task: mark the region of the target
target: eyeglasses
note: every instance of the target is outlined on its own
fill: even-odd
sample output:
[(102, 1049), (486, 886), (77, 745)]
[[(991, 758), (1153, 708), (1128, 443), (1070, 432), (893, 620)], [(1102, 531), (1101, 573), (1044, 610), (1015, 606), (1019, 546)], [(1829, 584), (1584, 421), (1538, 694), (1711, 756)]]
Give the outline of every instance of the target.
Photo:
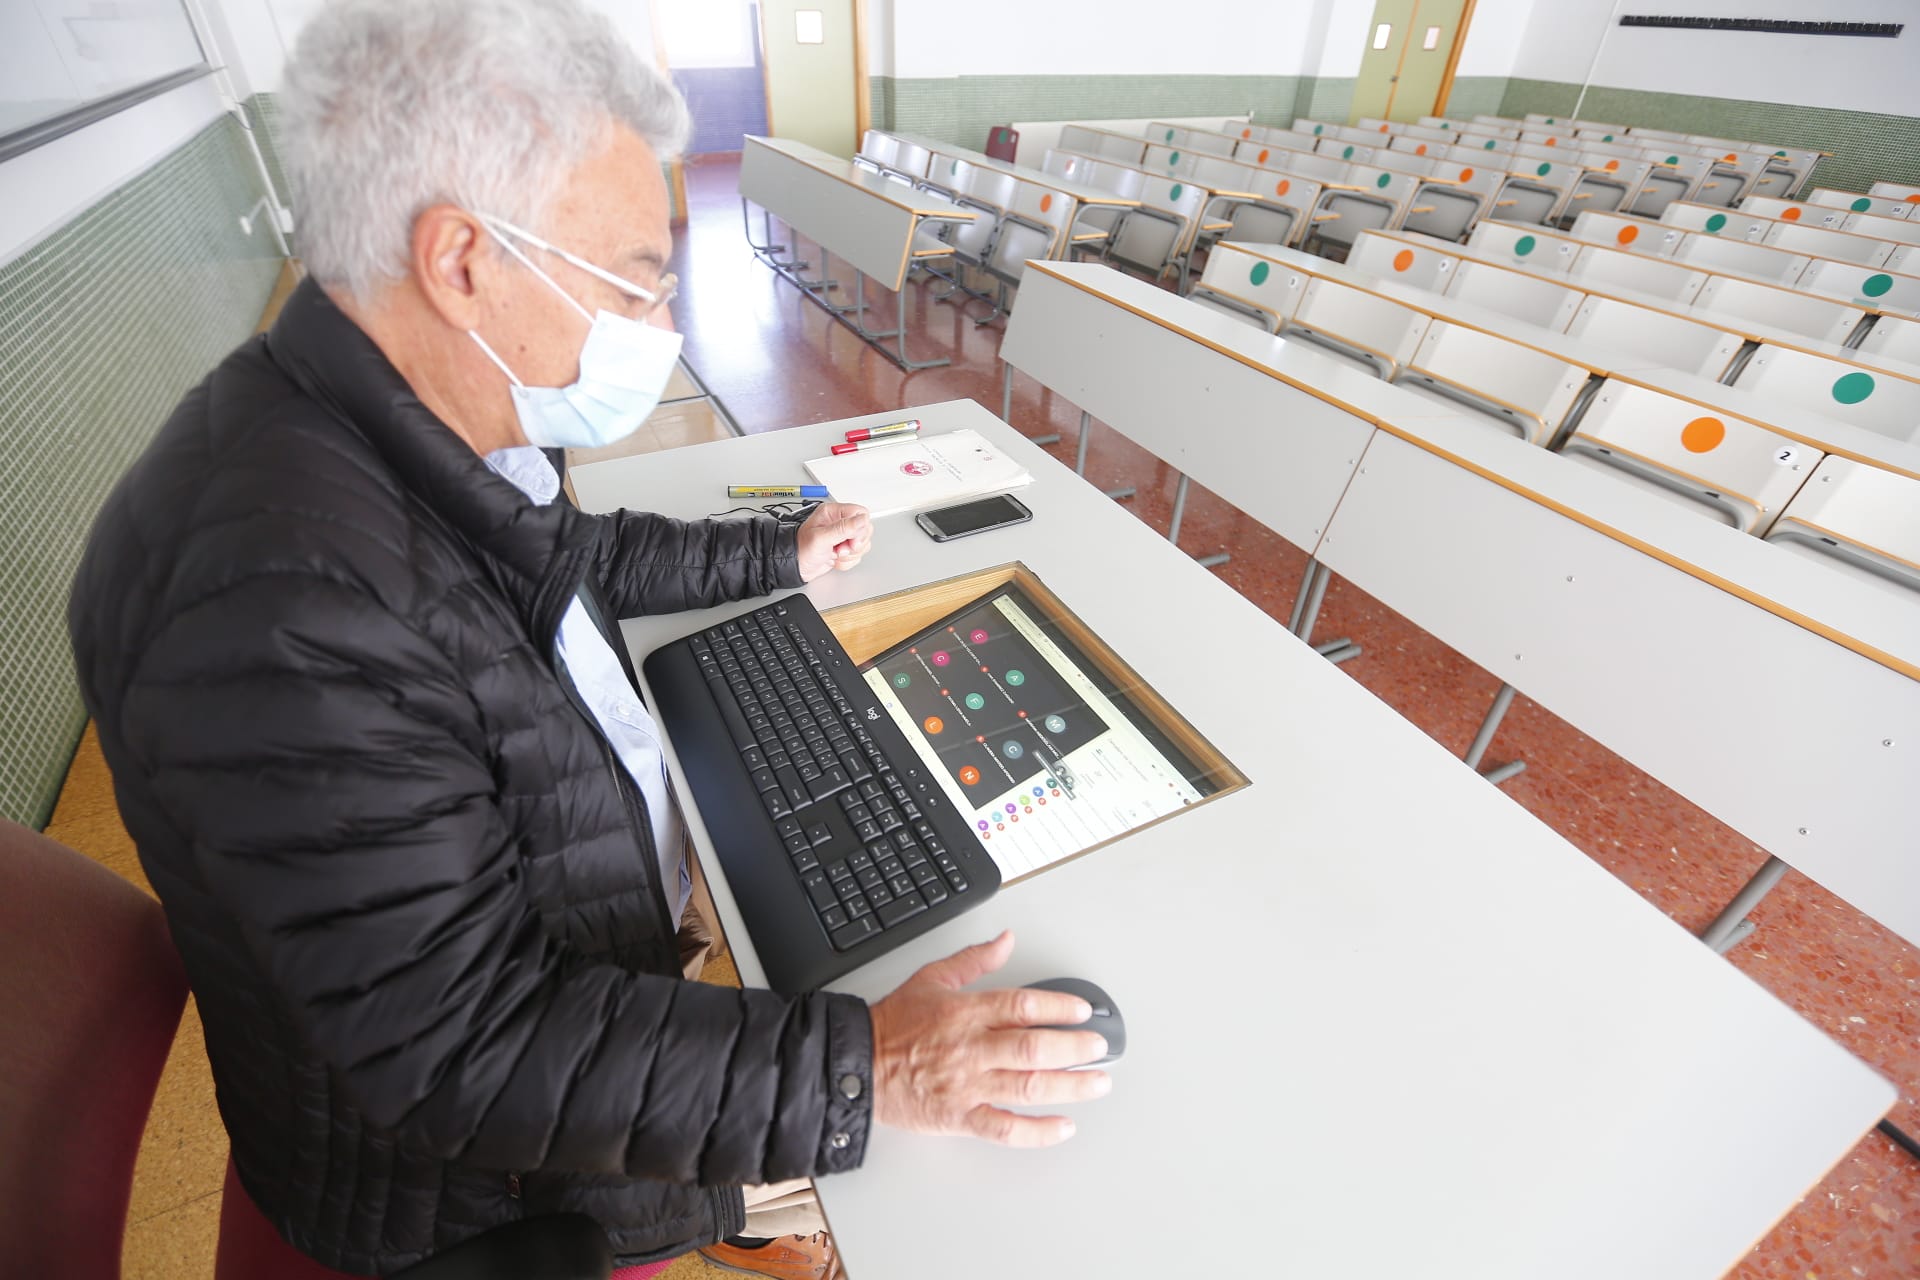
[(498, 233), (503, 232), (557, 257), (647, 304), (634, 319), (645, 321), (668, 306), (677, 295), (679, 281), (674, 273), (663, 273), (654, 289), (644, 288), (512, 224), (491, 215), (479, 214), (480, 218), (510, 252), (538, 274), (545, 275), (509, 241)]

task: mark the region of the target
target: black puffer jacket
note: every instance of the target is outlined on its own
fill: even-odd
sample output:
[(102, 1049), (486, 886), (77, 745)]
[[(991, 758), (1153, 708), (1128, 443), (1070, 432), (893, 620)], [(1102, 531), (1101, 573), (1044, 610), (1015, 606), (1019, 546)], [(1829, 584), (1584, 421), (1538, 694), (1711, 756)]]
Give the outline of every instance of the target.
[(185, 400), (104, 505), (72, 593), (69, 621), (86, 703), (97, 720), (122, 811), (192, 977), (238, 1173), (255, 1200), (293, 1244), (327, 1265), (358, 1273), (386, 1273), (506, 1219), (571, 1208), (599, 1219), (626, 1260), (668, 1256), (741, 1230), (741, 1185), (854, 1168), (865, 1153), (871, 1089), (871, 1044), (866, 1005), (843, 995), (784, 996), (683, 982), (642, 801), (552, 660), (556, 624), (584, 580), (622, 617), (712, 605), (798, 584), (794, 532), (770, 520), (686, 523), (646, 514), (589, 517), (564, 504), (535, 508), (431, 414), (359, 328), (309, 282), (296, 291), (271, 333), (240, 348)]

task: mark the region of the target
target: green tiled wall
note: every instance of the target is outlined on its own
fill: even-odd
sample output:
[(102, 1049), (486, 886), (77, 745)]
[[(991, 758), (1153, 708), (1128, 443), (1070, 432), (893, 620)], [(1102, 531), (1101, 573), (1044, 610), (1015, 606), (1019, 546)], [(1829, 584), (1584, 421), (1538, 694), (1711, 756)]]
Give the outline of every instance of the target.
[(1442, 110), (1435, 113), (1451, 119), (1467, 119), (1480, 114), (1495, 115), (1502, 114), (1502, 103), (1509, 81), (1506, 77), (1457, 76)]
[(1296, 113), (1298, 77), (1176, 75), (1172, 76), (967, 76), (919, 79), (871, 77), (870, 98), (874, 126), (924, 134), (964, 146), (983, 148), (990, 127), (1015, 121), (1120, 118), (1159, 116), (1241, 115), (1251, 110), (1262, 122), (1285, 123)]
[(1354, 77), (1310, 77), (1302, 80), (1299, 101), (1295, 114), (1312, 119), (1330, 122), (1346, 122), (1351, 109), (1356, 82)]
[(242, 235), (238, 221), (262, 193), (237, 120), (225, 117), (0, 270), (0, 567), (0, 815), (39, 827), (48, 817), (84, 722), (65, 625), (67, 591), (98, 504), (185, 391), (255, 327), (281, 267), (270, 233), (257, 225), (251, 238)]
[[(1586, 118), (1646, 127), (1821, 149), (1835, 154), (1817, 166), (1809, 184), (1864, 191), (1876, 179), (1920, 184), (1920, 117), (1889, 115), (1779, 103), (1632, 90), (1595, 86), (1588, 91), (1579, 111)], [(1450, 116), (1482, 112), (1518, 117), (1528, 113), (1571, 114), (1581, 92), (1578, 84), (1515, 78), (1503, 81), (1497, 112), (1485, 106), (1486, 89), (1475, 83), (1463, 105), (1462, 86), (1469, 82), (1458, 79), (1447, 109)]]
[(281, 204), (291, 207), (289, 187), (281, 164), (281, 149), (278, 107), (275, 95), (268, 93), (256, 93), (247, 99), (243, 105), (254, 139), (266, 164), (274, 188)]

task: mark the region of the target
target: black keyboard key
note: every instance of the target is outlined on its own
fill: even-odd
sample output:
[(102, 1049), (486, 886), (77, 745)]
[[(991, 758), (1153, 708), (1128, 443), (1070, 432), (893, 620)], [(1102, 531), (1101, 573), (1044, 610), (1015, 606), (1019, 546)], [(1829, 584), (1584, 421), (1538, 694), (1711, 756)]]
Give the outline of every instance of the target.
[(866, 890), (866, 896), (871, 905), (877, 910), (883, 907), (894, 900), (894, 896), (888, 887), (884, 883)]
[(881, 797), (886, 794), (883, 784), (877, 780), (866, 780), (861, 783), (860, 792), (864, 797)]
[(730, 690), (723, 681), (716, 677), (707, 681), (710, 692), (719, 709), (728, 732), (738, 750), (744, 751), (756, 747), (759, 743), (738, 708)]
[[(910, 877), (902, 873), (889, 878), (888, 885), (897, 899), (912, 894), (915, 888), (916, 882)], [(797, 868), (803, 871), (807, 868)]]
[(914, 892), (908, 892), (894, 898), (892, 902), (879, 907), (876, 912), (883, 927), (890, 928), (900, 924), (927, 909), (927, 904), (919, 894)]
[(857, 851), (848, 858), (848, 864), (855, 873), (876, 866), (875, 861), (867, 852)]
[(868, 867), (856, 870), (856, 880), (861, 888), (869, 891), (884, 884), (885, 878), (876, 867)]
[(821, 777), (822, 771), (810, 756), (805, 760), (795, 759), (794, 766), (803, 782), (811, 782)]
[(909, 799), (900, 803), (900, 810), (904, 817), (910, 820), (917, 820), (923, 817), (922, 811), (914, 801)]
[(803, 833), (803, 824), (796, 818), (784, 818), (776, 822), (776, 832), (783, 838), (794, 835), (799, 835)]
[(833, 907), (821, 912), (820, 917), (822, 924), (830, 932), (841, 927), (847, 923), (849, 918), (842, 907)]
[(905, 864), (899, 857), (890, 855), (876, 860), (876, 869), (883, 875), (890, 879), (901, 874), (905, 871)]
[(816, 870), (802, 875), (802, 885), (814, 905), (817, 912), (838, 904), (838, 897), (829, 879), (823, 871)]
[(882, 862), (894, 856), (895, 852), (893, 846), (884, 840), (878, 840), (867, 845), (867, 851), (872, 859), (872, 865), (878, 866)]
[(870, 820), (854, 824), (857, 837), (864, 842), (873, 841), (879, 839), (883, 833), (875, 821)]
[(923, 887), (930, 884), (939, 882), (939, 875), (930, 864), (923, 862), (917, 865), (913, 865), (908, 868), (911, 877), (916, 886)]
[(750, 770), (758, 770), (766, 767), (766, 762), (763, 751), (756, 747), (745, 750), (742, 754), (743, 765)]
[(782, 790), (778, 788), (762, 793), (761, 798), (770, 816), (776, 820), (789, 816), (793, 811)]
[[(849, 792), (847, 796), (843, 796), (843, 806), (850, 822), (857, 824), (861, 822), (871, 821), (874, 816), (871, 810), (859, 801), (857, 793)], [(851, 796), (852, 804), (846, 803)]]
[(842, 881), (851, 882), (853, 874), (852, 870), (847, 864), (845, 860), (839, 860), (829, 863), (825, 868), (831, 880), (837, 884)]
[(839, 900), (845, 905), (863, 897), (863, 891), (855, 878), (846, 878), (831, 881)]
[(899, 829), (906, 825), (904, 820), (897, 811), (890, 810), (877, 814), (876, 819), (881, 832), (891, 832)]
[(811, 852), (813, 845), (804, 835), (784, 837), (784, 846), (790, 856), (797, 856), (803, 853)]
[(756, 792), (765, 792), (773, 789), (779, 785), (772, 770), (763, 767), (754, 770), (750, 776)]
[(948, 899), (949, 894), (945, 886), (936, 879), (920, 886), (919, 891), (930, 906), (937, 906)]
[(970, 886), (964, 876), (958, 873), (949, 873), (946, 880), (955, 893), (966, 893)]
[(871, 915), (872, 908), (863, 895), (856, 891), (853, 897), (843, 900), (843, 904), (850, 918), (856, 919)]
[(781, 788), (793, 809), (805, 808), (811, 802), (811, 797), (806, 788), (804, 783), (792, 767), (788, 766), (776, 770), (776, 776), (781, 784)]
[(812, 845), (817, 846), (830, 843), (833, 838), (832, 831), (824, 821), (809, 823), (805, 829), (805, 836)]
[(816, 801), (824, 799), (846, 789), (851, 784), (846, 774), (838, 768), (821, 770), (818, 777), (809, 780), (809, 790)]
[(893, 832), (891, 838), (895, 848), (903, 852), (916, 848), (914, 838), (910, 830), (903, 826)]
[(845, 925), (831, 932), (829, 936), (833, 946), (839, 951), (846, 951), (880, 933), (880, 928), (869, 915), (852, 919)]
[(814, 871), (820, 868), (820, 863), (813, 850), (809, 849), (793, 856), (792, 861), (796, 871), (802, 873)]

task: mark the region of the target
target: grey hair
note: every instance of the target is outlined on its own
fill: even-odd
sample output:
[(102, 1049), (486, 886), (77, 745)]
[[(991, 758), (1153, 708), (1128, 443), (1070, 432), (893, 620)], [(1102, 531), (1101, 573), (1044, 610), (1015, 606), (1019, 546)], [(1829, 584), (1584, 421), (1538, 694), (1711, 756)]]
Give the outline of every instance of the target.
[(625, 125), (649, 143), (663, 161), (680, 152), (690, 127), (686, 104), (669, 80), (643, 60), (605, 17), (576, 0), (331, 0), (300, 35), (287, 69), (281, 103), (288, 177), (298, 222), (299, 250), (310, 273), (322, 284), (343, 287), (364, 304), (406, 272), (413, 223), (425, 209), (444, 201), (536, 229), (566, 175), (604, 141), (610, 124)]

